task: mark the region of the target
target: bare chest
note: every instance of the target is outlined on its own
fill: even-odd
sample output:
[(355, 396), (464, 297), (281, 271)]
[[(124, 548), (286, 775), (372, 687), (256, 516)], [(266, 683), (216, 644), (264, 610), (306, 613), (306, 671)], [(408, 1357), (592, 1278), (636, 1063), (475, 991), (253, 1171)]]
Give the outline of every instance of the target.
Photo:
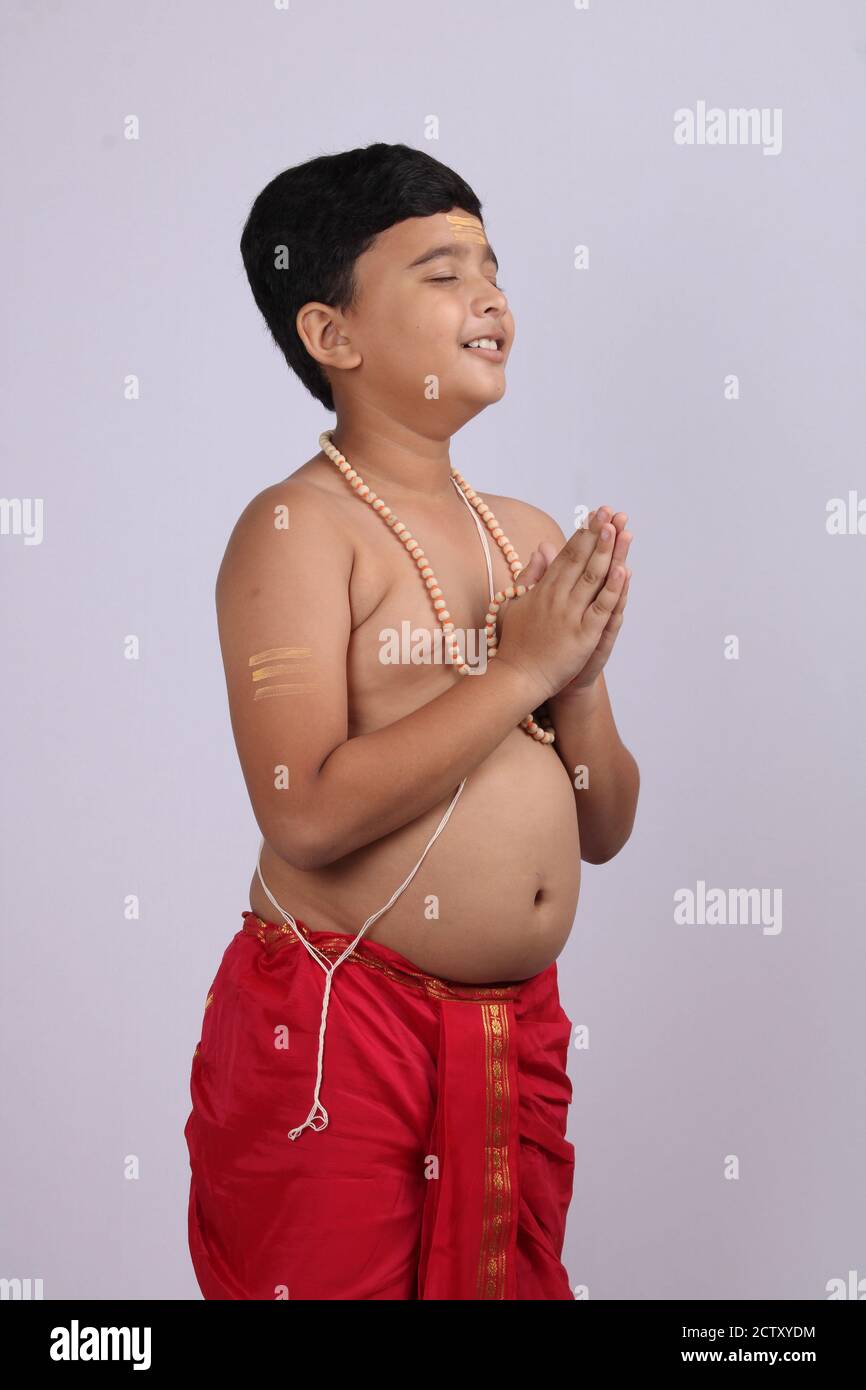
[[(433, 699), (460, 678), (452, 665), (426, 582), (415, 559), (377, 515), (368, 515), (375, 527), (364, 527), (363, 543), (357, 546), (350, 587), (352, 628), (347, 657), (350, 732), (353, 736), (390, 723)], [(473, 665), (485, 648), (484, 623), (490, 600), (490, 582), (485, 549), (471, 513), (455, 494), (454, 507), (445, 516), (401, 517), (417, 539), (433, 571), (455, 628), (459, 649)], [(485, 527), (494, 592), (510, 584), (512, 575), (502, 551)], [(528, 560), (517, 536), (509, 535), (524, 563)]]

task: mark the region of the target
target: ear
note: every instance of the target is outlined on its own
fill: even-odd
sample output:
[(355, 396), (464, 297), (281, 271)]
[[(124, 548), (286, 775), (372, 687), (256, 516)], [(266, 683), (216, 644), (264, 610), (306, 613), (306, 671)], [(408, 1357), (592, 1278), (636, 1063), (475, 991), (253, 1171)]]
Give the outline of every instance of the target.
[(312, 300), (300, 308), (296, 316), (295, 324), (298, 335), (308, 352), (322, 367), (342, 369), (358, 366), (362, 359), (359, 350), (353, 347), (344, 322), (338, 312), (328, 305)]

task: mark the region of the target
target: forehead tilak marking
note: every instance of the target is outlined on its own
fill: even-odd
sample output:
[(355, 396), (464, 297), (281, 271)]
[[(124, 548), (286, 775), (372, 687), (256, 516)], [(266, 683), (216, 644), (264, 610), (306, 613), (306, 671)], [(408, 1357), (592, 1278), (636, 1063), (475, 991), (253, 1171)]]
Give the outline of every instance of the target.
[(461, 241), (470, 241), (481, 244), (486, 244), (487, 239), (477, 219), (458, 215), (446, 214), (446, 219), (451, 226), (452, 232), (455, 239)]

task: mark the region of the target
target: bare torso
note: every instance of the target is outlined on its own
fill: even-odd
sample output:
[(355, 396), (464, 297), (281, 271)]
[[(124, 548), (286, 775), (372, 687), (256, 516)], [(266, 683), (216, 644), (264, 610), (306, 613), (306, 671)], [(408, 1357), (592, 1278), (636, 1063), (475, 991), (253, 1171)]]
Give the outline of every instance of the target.
[[(574, 793), (569, 775), (553, 746), (541, 745), (517, 726), (485, 761), (472, 771), (448, 821), (412, 881), (390, 909), (370, 927), (363, 938), (387, 945), (427, 972), (456, 981), (489, 982), (524, 979), (541, 971), (560, 954), (573, 924), (580, 886), (580, 845)], [(336, 523), (348, 529), (356, 548), (350, 584), (352, 628), (347, 657), (349, 738), (392, 724), (461, 680), (484, 680), (484, 676), (462, 676), (446, 664), (382, 664), (380, 631), (439, 627), (415, 564), (373, 510), (352, 492), (332, 464), (319, 458), (298, 468), (291, 479), (328, 491)], [(417, 861), (457, 789), (412, 823), (318, 870), (302, 871), (281, 860), (266, 843), (260, 859), (265, 882), (281, 906), (314, 930), (331, 930), (353, 938), (369, 916), (386, 903)], [(385, 498), (426, 549), (458, 629), (482, 628), (490, 596), (481, 541), (470, 512), (455, 490), (447, 504), (435, 505), (421, 499)], [(530, 522), (512, 502), (484, 494), (525, 564), (541, 537), (530, 533)], [(265, 894), (254, 869), (250, 890), (250, 909), (268, 922), (283, 920)], [(502, 552), (489, 535), (495, 589), (504, 588), (512, 579)]]

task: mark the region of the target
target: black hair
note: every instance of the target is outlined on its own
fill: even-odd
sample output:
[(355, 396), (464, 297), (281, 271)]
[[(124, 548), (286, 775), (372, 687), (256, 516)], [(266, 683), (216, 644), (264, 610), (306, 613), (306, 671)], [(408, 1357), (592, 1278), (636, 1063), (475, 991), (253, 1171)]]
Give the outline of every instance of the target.
[(355, 150), (317, 157), (279, 173), (256, 197), (242, 232), (240, 249), (252, 293), (276, 344), (308, 390), (330, 411), (335, 409), (331, 387), (319, 363), (307, 351), (295, 328), (296, 314), (303, 304), (314, 299), (346, 312), (356, 304), (355, 262), (382, 231), (407, 218), (429, 216), (458, 207), (481, 218), (481, 205), (475, 193), (459, 175), (427, 153), (401, 144), (375, 143)]

